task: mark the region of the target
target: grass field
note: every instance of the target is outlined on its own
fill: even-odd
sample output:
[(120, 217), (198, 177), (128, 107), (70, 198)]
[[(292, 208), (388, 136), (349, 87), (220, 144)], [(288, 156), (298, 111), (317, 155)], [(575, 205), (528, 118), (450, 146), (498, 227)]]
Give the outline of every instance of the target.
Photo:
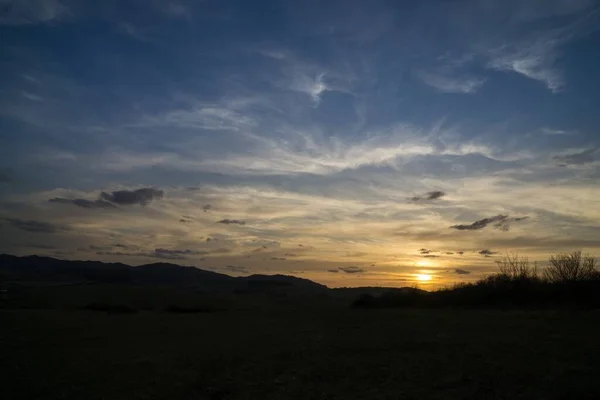
[(310, 306), (225, 311), (191, 314), (170, 314), (159, 310), (120, 315), (80, 310), (0, 310), (2, 369), (2, 398), (7, 399), (413, 399), (569, 399), (600, 398), (600, 387), (597, 383), (600, 371), (600, 313), (595, 311), (582, 312), (449, 310), (354, 310), (343, 307), (319, 307)]

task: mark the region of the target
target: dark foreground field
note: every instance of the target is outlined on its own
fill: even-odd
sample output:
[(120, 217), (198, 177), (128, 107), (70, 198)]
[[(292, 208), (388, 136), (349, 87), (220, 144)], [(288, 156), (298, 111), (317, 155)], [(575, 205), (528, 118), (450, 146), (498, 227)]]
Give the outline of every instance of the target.
[(193, 314), (144, 311), (133, 314), (108, 314), (103, 312), (79, 310), (0, 310), (1, 398), (6, 399), (388, 399), (569, 399), (600, 398), (600, 313), (595, 311), (527, 312), (523, 311), (439, 310), (354, 310), (344, 307), (290, 307), (270, 310), (244, 309)]

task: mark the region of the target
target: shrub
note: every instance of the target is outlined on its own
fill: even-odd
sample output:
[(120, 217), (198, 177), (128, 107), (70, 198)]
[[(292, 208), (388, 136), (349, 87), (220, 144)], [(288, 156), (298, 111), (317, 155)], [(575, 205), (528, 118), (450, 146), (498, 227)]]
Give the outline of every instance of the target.
[(505, 276), (510, 280), (537, 280), (538, 276), (537, 263), (530, 263), (527, 257), (520, 257), (516, 253), (512, 255), (508, 254), (500, 260), (496, 261), (501, 275)]
[(598, 279), (598, 273), (596, 269), (596, 261), (593, 257), (588, 255), (582, 256), (581, 251), (576, 251), (569, 253), (560, 253), (549, 258), (550, 266), (544, 272), (546, 279), (551, 282), (570, 282), (588, 280)]

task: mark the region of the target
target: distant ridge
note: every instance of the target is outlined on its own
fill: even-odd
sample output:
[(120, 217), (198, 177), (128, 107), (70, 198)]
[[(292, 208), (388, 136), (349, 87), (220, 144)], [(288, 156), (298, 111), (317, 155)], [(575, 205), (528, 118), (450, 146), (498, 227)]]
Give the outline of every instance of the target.
[(327, 291), (328, 287), (307, 279), (284, 275), (252, 275), (245, 277), (233, 277), (229, 275), (201, 269), (191, 266), (184, 266), (168, 263), (156, 263), (134, 266), (121, 263), (106, 263), (98, 261), (85, 261), (63, 260), (35, 255), (22, 257), (5, 254), (0, 254), (0, 279), (14, 281), (28, 281), (74, 283), (119, 283), (123, 284), (156, 285), (165, 284), (183, 286), (193, 286), (208, 290), (244, 290), (253, 291), (274, 288), (294, 288), (304, 291)]

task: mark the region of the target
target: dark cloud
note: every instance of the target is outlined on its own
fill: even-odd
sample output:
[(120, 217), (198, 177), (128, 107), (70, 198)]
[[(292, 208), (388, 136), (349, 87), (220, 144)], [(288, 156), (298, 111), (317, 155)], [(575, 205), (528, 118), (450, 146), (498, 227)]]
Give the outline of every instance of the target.
[(245, 225), (245, 222), (240, 220), (223, 219), (223, 220), (218, 221), (218, 223), (225, 224), (232, 224)]
[(205, 204), (207, 205), (204, 205), (202, 209), (203, 209), (204, 212), (210, 211), (209, 210), (213, 207), (209, 204)]
[(247, 268), (243, 266), (228, 265), (222, 268), (224, 269), (232, 272), (239, 273), (246, 273), (248, 272)]
[(453, 252), (445, 252), (446, 255), (452, 255), (455, 253)]
[(298, 255), (294, 253), (285, 253), (284, 256), (289, 257), (295, 257)]
[(264, 252), (267, 248), (268, 247), (264, 245), (262, 246), (257, 248), (251, 251), (254, 252)]
[(182, 223), (188, 223), (192, 222), (192, 221), (184, 219), (180, 219), (179, 222)]
[(89, 245), (89, 250), (98, 251), (104, 251), (109, 250), (112, 248), (109, 246), (105, 246)]
[(79, 198), (73, 199), (61, 198), (53, 198), (48, 201), (52, 203), (67, 204), (74, 205), (82, 208), (91, 209), (95, 208), (102, 209), (114, 209), (119, 208), (111, 203), (107, 201), (99, 199), (97, 200), (90, 200)]
[(125, 190), (114, 191), (110, 193), (102, 192), (99, 197), (100, 200), (104, 200), (121, 205), (133, 205), (137, 204), (142, 205), (146, 205), (156, 199), (162, 198), (164, 195), (164, 191), (152, 188), (141, 188), (133, 191)]
[(419, 249), (419, 251), (421, 254), (429, 254), (433, 252), (434, 252), (434, 250), (423, 248)]
[(139, 250), (139, 247), (135, 245), (130, 245), (119, 243), (115, 243), (117, 244), (113, 244), (112, 247), (119, 248), (137, 250)]
[(461, 269), (457, 269), (459, 268), (455, 269), (454, 268), (454, 273), (456, 274), (463, 275), (470, 274), (471, 272), (467, 270)]
[(509, 219), (508, 215), (495, 215), (497, 216), (482, 219), (474, 222), (471, 224), (463, 225), (465, 224), (451, 226), (450, 229), (463, 230), (477, 230), (482, 229), (493, 223), (496, 228), (504, 230), (508, 230), (508, 223)]
[(486, 249), (479, 251), (478, 254), (486, 256), (490, 256), (496, 254), (498, 254), (498, 252), (494, 252), (488, 249)]
[(219, 248), (210, 252), (212, 253), (210, 254), (223, 254), (230, 253), (231, 251), (230, 249), (224, 248)]
[(364, 252), (354, 252), (350, 253), (347, 253), (343, 256), (346, 257), (354, 258), (357, 257), (362, 257), (368, 255), (368, 253)]
[(172, 260), (184, 260), (188, 258), (188, 256), (210, 254), (206, 251), (198, 251), (187, 249), (171, 249), (157, 248), (150, 252), (138, 251), (131, 252), (111, 251), (97, 251), (96, 254), (103, 255), (129, 257), (145, 257)]
[(586, 164), (591, 163), (600, 159), (600, 148), (593, 148), (581, 152), (563, 156), (556, 156), (552, 158), (562, 166), (575, 165), (582, 165)]
[(462, 255), (464, 254), (464, 251), (458, 251), (457, 254)]
[(339, 273), (339, 270), (337, 269), (330, 269), (326, 271), (329, 271), (327, 272), (334, 273)]
[(68, 230), (68, 228), (64, 226), (41, 221), (29, 220), (23, 220), (15, 218), (5, 218), (4, 220), (12, 226), (19, 229), (30, 232), (43, 233), (56, 233), (56, 232)]
[(146, 254), (144, 253), (131, 253), (123, 252), (115, 251), (117, 252), (109, 251), (97, 251), (96, 254), (99, 255), (119, 256), (127, 257), (134, 256), (146, 256)]
[(364, 270), (358, 267), (354, 266), (351, 266), (347, 267), (339, 267), (338, 269), (343, 272), (348, 274), (361, 273), (365, 272)]
[(28, 245), (24, 245), (24, 247), (31, 248), (46, 250), (57, 250), (58, 248), (58, 247), (50, 245), (40, 244), (26, 244)]
[(423, 257), (428, 258), (437, 258), (440, 256), (436, 255), (428, 254), (427, 255), (423, 255)]
[(284, 257), (272, 257), (271, 260), (275, 260), (280, 261), (286, 260), (286, 258)]
[(446, 193), (441, 191), (431, 191), (421, 195), (412, 197), (411, 200), (414, 201), (424, 201), (435, 200), (440, 198), (446, 195)]
[(157, 248), (153, 251), (157, 254), (172, 255), (180, 254), (178, 255), (205, 255), (210, 253), (206, 251), (196, 251), (188, 249), (173, 249)]

